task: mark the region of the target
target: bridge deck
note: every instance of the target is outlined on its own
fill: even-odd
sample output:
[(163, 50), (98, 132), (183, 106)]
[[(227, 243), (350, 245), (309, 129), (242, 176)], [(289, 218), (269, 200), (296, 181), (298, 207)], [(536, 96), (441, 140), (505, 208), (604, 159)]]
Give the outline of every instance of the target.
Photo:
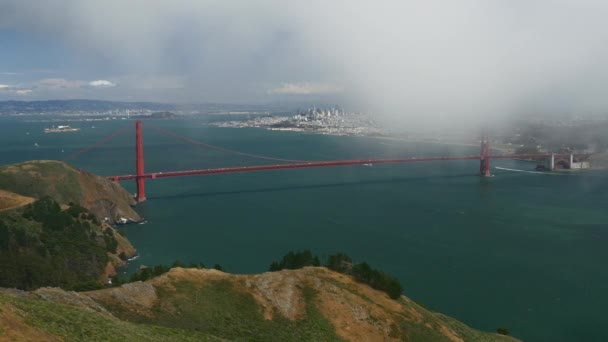
[[(345, 166), (372, 164), (386, 164), (403, 163), (422, 162), (445, 161), (468, 160), (481, 160), (479, 155), (471, 156), (439, 157), (415, 157), (396, 159), (361, 159), (349, 160), (327, 161), (316, 161), (296, 163), (265, 165), (218, 168), (203, 169), (197, 170), (175, 171), (148, 173), (143, 174), (142, 178), (148, 179), (189, 176), (244, 172), (305, 168)], [(529, 154), (527, 155), (500, 155), (490, 156), (490, 159), (543, 159), (551, 156), (551, 154)], [(122, 175), (118, 176), (112, 176), (107, 178), (117, 181), (137, 179), (138, 175)], [(566, 154), (556, 154), (555, 157), (566, 156)]]

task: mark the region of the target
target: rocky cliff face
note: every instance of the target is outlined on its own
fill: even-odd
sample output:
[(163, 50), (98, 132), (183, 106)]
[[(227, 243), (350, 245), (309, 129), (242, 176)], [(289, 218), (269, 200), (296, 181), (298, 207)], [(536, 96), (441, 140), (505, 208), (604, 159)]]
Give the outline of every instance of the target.
[(132, 207), (136, 203), (130, 194), (118, 184), (102, 177), (97, 176), (83, 170), (79, 170), (59, 161), (32, 161), (0, 167), (0, 188), (20, 195), (35, 198), (39, 198), (43, 196), (49, 196), (61, 204), (76, 203), (88, 209), (101, 221), (106, 220), (110, 223), (114, 223), (122, 217), (136, 221), (142, 219)]

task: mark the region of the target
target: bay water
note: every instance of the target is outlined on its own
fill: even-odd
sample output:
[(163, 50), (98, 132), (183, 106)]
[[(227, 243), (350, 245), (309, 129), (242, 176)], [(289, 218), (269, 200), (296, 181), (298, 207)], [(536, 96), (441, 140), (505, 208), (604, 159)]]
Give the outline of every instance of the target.
[[(130, 272), (142, 265), (171, 264), (174, 260), (219, 264), (231, 273), (257, 273), (266, 271), (269, 264), (291, 250), (310, 249), (321, 257), (340, 251), (398, 277), (404, 286), (404, 294), (433, 311), (444, 313), (481, 330), (493, 331), (498, 327), (507, 327), (514, 336), (529, 341), (608, 341), (608, 319), (604, 312), (608, 302), (608, 271), (604, 264), (608, 258), (608, 174), (600, 171), (554, 174), (539, 174), (493, 169), (494, 178), (478, 177), (479, 161), (443, 162), (285, 170), (151, 180), (146, 182), (147, 201), (137, 206), (147, 223), (126, 226), (124, 230), (141, 255), (126, 271)], [(194, 117), (185, 119), (144, 121), (144, 136), (146, 171), (153, 172), (274, 163), (208, 149), (160, 134), (154, 125), (190, 138), (244, 152), (298, 160), (317, 160), (478, 154), (480, 148), (417, 143), (366, 137), (344, 137), (247, 128), (219, 128), (206, 125), (218, 117)], [(122, 135), (69, 161), (73, 165), (103, 176), (135, 173), (134, 122), (129, 120), (70, 122), (80, 132), (45, 134), (42, 130), (51, 123), (25, 121), (20, 118), (1, 118), (0, 123), (0, 165), (36, 159), (56, 159), (61, 160), (124, 127), (129, 127)], [(532, 170), (534, 165), (523, 161), (493, 160), (493, 166), (521, 170)], [(125, 189), (135, 192), (134, 182), (124, 182)]]

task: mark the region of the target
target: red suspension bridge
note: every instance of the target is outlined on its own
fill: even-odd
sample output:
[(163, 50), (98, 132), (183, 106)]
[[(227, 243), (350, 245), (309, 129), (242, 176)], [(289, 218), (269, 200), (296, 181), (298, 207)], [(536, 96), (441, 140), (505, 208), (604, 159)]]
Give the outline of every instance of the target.
[[(490, 159), (532, 159), (536, 160), (545, 159), (549, 160), (549, 168), (553, 169), (557, 162), (572, 163), (574, 156), (570, 154), (523, 154), (491, 155), (489, 140), (485, 136), (481, 141), (480, 155), (434, 157), (414, 157), (390, 159), (362, 159), (319, 161), (307, 161), (277, 158), (254, 154), (240, 152), (209, 144), (181, 136), (156, 126), (151, 126), (164, 134), (190, 143), (225, 152), (261, 159), (282, 162), (282, 164), (213, 168), (193, 170), (145, 173), (144, 168), (144, 151), (142, 123), (139, 119), (136, 123), (136, 167), (135, 174), (111, 176), (107, 178), (114, 181), (135, 180), (137, 187), (136, 199), (141, 202), (146, 200), (145, 187), (145, 180), (150, 179), (231, 173), (291, 169), (363, 165), (409, 163), (467, 160), (480, 160), (479, 174), (484, 177), (490, 177)], [(72, 159), (87, 151), (108, 141), (118, 135), (124, 133), (128, 126), (87, 148), (77, 152), (66, 159)]]

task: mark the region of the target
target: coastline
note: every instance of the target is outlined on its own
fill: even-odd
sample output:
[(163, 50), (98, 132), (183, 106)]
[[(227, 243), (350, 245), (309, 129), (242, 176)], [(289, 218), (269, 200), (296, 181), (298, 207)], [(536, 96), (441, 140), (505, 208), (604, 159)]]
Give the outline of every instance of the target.
[[(364, 134), (349, 132), (340, 132), (320, 130), (313, 130), (296, 127), (280, 128), (264, 126), (229, 126), (211, 125), (215, 127), (228, 128), (257, 128), (272, 131), (282, 131), (297, 132), (311, 134), (342, 136), (355, 136), (386, 140), (430, 144), (454, 146), (479, 147), (479, 144), (471, 143), (452, 141), (440, 141), (421, 139), (415, 139), (392, 136), (369, 134)], [(491, 149), (507, 154), (514, 154), (513, 148), (502, 146), (491, 145)]]
[[(398, 137), (388, 136), (367, 136), (373, 138), (387, 140), (408, 142), (417, 143), (421, 143), (441, 145), (455, 146), (476, 147), (480, 146), (477, 144), (463, 142), (449, 141), (437, 141), (421, 139), (415, 139)], [(510, 148), (500, 146), (490, 145), (491, 149), (496, 150), (502, 152), (506, 154), (513, 154), (513, 150)]]

